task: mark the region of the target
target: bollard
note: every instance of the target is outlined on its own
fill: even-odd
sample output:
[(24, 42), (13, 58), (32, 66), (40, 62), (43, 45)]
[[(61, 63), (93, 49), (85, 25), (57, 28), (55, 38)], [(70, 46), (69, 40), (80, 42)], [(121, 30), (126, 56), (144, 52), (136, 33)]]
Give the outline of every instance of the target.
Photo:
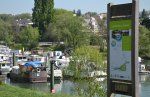
[(50, 89), (51, 93), (55, 93), (54, 86), (54, 67), (55, 61), (53, 60), (51, 61), (50, 62), (50, 73), (51, 71), (50, 78)]

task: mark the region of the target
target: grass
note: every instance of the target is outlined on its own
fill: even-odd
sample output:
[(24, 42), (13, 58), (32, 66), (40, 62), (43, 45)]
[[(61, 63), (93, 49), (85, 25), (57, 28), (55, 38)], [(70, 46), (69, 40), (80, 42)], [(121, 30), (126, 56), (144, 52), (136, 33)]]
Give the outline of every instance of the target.
[(54, 94), (46, 93), (39, 91), (38, 91), (27, 89), (16, 87), (4, 84), (1, 84), (0, 87), (0, 97), (77, 97), (79, 96), (75, 96), (63, 94)]

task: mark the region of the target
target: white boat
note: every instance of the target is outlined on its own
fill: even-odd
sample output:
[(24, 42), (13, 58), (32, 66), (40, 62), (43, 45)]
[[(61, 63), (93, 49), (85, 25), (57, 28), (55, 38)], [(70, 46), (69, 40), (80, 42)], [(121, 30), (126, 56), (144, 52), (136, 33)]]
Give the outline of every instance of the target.
[(95, 71), (93, 71), (88, 73), (89, 75), (89, 77), (103, 77), (107, 76), (107, 73), (103, 71), (99, 70)]
[(140, 56), (139, 58), (138, 56), (139, 67), (138, 71), (139, 69), (139, 74), (149, 74), (150, 72), (150, 71), (147, 71), (146, 68), (145, 64), (142, 63), (142, 59), (143, 60)]
[(55, 60), (56, 62), (56, 66), (60, 68), (63, 68), (69, 66), (70, 59), (64, 56), (62, 56), (58, 58), (53, 57), (55, 58), (51, 59), (51, 60)]
[(46, 61), (46, 57), (41, 56), (37, 55), (30, 55), (29, 58), (31, 58), (32, 61), (39, 61), (43, 63), (47, 62)]
[[(54, 79), (62, 79), (62, 70), (60, 69), (54, 69)], [(50, 77), (50, 75), (51, 73), (49, 68), (46, 69), (48, 70), (46, 70), (48, 75), (47, 76), (49, 79)]]
[(20, 54), (15, 56), (17, 57), (16, 58), (17, 62), (24, 62), (28, 61), (27, 56)]
[(142, 74), (149, 74), (150, 72), (150, 71), (147, 71), (145, 67), (145, 64), (140, 64), (139, 69), (139, 73)]
[(9, 54), (11, 50), (9, 47), (2, 45), (0, 45), (0, 53), (3, 54)]
[(0, 62), (7, 61), (9, 61), (10, 57), (8, 54), (0, 54)]
[(11, 70), (12, 69), (10, 65), (10, 62), (6, 61), (2, 61), (4, 62), (0, 62), (0, 69), (2, 73), (2, 74), (7, 75)]

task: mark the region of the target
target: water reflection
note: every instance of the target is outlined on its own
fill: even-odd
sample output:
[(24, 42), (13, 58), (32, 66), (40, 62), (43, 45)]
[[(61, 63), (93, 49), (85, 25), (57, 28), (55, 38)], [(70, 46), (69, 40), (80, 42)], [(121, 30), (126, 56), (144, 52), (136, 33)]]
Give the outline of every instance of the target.
[[(55, 80), (55, 83), (54, 88), (56, 93), (60, 93), (71, 94), (75, 95), (76, 94), (80, 94), (78, 93), (82, 91), (78, 91), (78, 89), (83, 91), (87, 91), (88, 89), (92, 88), (92, 87), (89, 85), (93, 83), (90, 83), (84, 80), (85, 81), (81, 81), (65, 80)], [(23, 88), (34, 90), (40, 90), (38, 91), (48, 92), (49, 94), (50, 90), (50, 83), (15, 83), (10, 81), (10, 79), (6, 79), (5, 82), (6, 83), (11, 85), (16, 86)], [(100, 85), (104, 87), (102, 88), (106, 88), (106, 79), (104, 82), (99, 82), (99, 84), (102, 84)], [(89, 87), (90, 86), (90, 88)]]
[[(87, 87), (87, 83), (83, 82), (77, 82), (69, 80), (56, 80), (55, 83), (54, 88), (57, 94), (58, 93), (74, 94), (77, 94), (77, 91), (74, 89), (78, 87), (83, 88)], [(45, 92), (50, 92), (50, 83), (14, 83), (9, 80), (11, 79), (7, 79), (6, 78), (5, 83), (10, 84), (14, 86), (18, 86), (19, 87), (28, 89), (37, 90)], [(139, 78), (139, 82), (140, 80), (139, 86), (141, 97), (150, 97), (150, 75), (140, 75)], [(104, 86), (106, 86), (106, 81), (102, 82), (99, 83), (103, 83)]]
[[(50, 92), (50, 83), (49, 82), (45, 83), (23, 83), (11, 82), (10, 79), (6, 78), (5, 83), (8, 84), (15, 86), (18, 86), (19, 87), (33, 90), (37, 90), (45, 92)], [(54, 88), (56, 93), (62, 93), (73, 94), (75, 92), (74, 88), (76, 83), (72, 81), (67, 80), (61, 81), (63, 80), (55, 80)]]
[(140, 75), (140, 83), (139, 87), (140, 89), (141, 97), (150, 97), (150, 92), (149, 94), (150, 90), (150, 75)]

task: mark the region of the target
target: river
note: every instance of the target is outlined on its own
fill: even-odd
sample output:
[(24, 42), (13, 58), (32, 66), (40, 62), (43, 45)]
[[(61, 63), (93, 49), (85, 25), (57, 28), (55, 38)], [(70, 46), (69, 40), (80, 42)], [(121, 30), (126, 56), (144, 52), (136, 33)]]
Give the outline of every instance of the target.
[[(55, 86), (54, 84), (55, 92), (58, 93), (72, 94), (76, 94), (77, 90), (76, 92), (75, 86), (76, 88), (77, 84), (79, 88), (81, 86), (82, 88), (84, 84), (85, 86), (86, 82), (81, 83), (70, 80), (63, 80), (57, 81), (59, 80), (55, 81)], [(35, 90), (37, 90), (45, 92), (50, 92), (50, 83), (14, 83), (9, 80), (11, 79), (7, 79), (6, 78), (5, 83), (15, 86), (17, 86), (23, 88)], [(150, 97), (150, 74), (148, 75), (139, 75), (140, 82), (139, 85), (140, 93), (141, 97)], [(98, 82), (100, 83), (104, 83), (106, 86), (106, 80), (102, 81), (104, 82)], [(150, 66), (150, 61), (146, 61), (145, 65), (146, 64), (149, 64)]]

